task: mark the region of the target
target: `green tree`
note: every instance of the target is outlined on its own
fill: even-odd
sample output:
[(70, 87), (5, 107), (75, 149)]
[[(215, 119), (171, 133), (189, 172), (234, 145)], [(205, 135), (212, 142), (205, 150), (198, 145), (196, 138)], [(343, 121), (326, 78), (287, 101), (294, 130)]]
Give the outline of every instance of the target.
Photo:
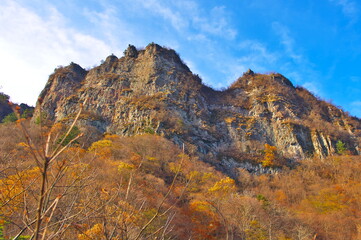
[(341, 155), (345, 154), (346, 150), (347, 150), (345, 143), (344, 143), (340, 140), (338, 140), (336, 144), (336, 152)]
[(14, 112), (11, 113), (4, 117), (4, 120), (3, 118), (2, 123), (7, 123), (14, 122), (18, 119), (17, 118)]
[(0, 103), (7, 103), (9, 99), (9, 96), (1, 92), (0, 93)]
[[(67, 145), (74, 139), (78, 137), (81, 133), (81, 132), (77, 126), (74, 126), (70, 131), (69, 133), (65, 134), (58, 139), (57, 143), (61, 143), (62, 141), (62, 146), (66, 146)], [(74, 141), (74, 143), (79, 143), (76, 141)]]

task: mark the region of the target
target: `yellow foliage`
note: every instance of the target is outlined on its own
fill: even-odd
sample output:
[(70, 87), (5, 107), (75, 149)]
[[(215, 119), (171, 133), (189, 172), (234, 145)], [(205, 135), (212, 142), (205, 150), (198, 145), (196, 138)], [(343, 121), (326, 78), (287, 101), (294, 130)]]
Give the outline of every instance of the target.
[(236, 120), (236, 118), (234, 117), (228, 117), (223, 120), (228, 124), (230, 124)]
[(146, 158), (148, 159), (146, 160), (153, 161), (159, 160), (157, 158), (148, 156)]
[(263, 167), (271, 167), (275, 165), (277, 150), (278, 149), (274, 146), (268, 145), (270, 144), (265, 144), (265, 151), (264, 149), (265, 154), (263, 160), (261, 162)]
[(235, 190), (236, 189), (235, 182), (234, 180), (228, 177), (226, 177), (215, 183), (212, 187), (208, 189), (208, 193), (212, 193), (211, 194), (223, 196), (230, 192)]
[(16, 211), (21, 205), (23, 201), (24, 195), (27, 187), (35, 182), (38, 176), (40, 176), (40, 171), (38, 167), (29, 170), (25, 170), (13, 175), (7, 177), (0, 180), (0, 215), (5, 215), (9, 214), (13, 211)]
[(106, 134), (104, 137), (104, 139), (112, 141), (114, 140), (118, 140), (119, 138), (119, 136), (114, 134)]
[(64, 126), (61, 122), (57, 122), (59, 123), (55, 123), (51, 128), (50, 132), (53, 133), (61, 131)]
[(278, 236), (278, 240), (292, 240), (294, 239), (284, 236), (280, 236), (279, 238)]
[(17, 144), (18, 146), (27, 148), (28, 147), (30, 146), (24, 142), (21, 142)]
[(189, 172), (186, 176), (187, 179), (190, 180), (188, 179), (193, 179), (193, 180), (197, 179), (201, 177), (201, 173), (197, 171), (193, 171)]
[(204, 201), (196, 200), (194, 200), (190, 202), (189, 206), (192, 211), (204, 212), (208, 212), (212, 209), (210, 204), (208, 202)]
[(112, 141), (110, 140), (99, 140), (99, 141), (92, 143), (93, 144), (89, 147), (88, 151), (96, 151), (103, 148), (107, 147), (111, 147), (112, 145)]
[(214, 211), (214, 209), (208, 202), (199, 200), (192, 200), (189, 205), (189, 209), (192, 214), (191, 220), (193, 226), (193, 230), (196, 234), (194, 239), (218, 239), (220, 238), (215, 238), (214, 234), (220, 226), (219, 221), (217, 215)]
[(118, 171), (123, 172), (125, 170), (130, 170), (135, 169), (135, 166), (133, 164), (129, 164), (124, 162), (120, 162), (118, 165)]
[(170, 168), (171, 172), (176, 173), (180, 171), (181, 173), (182, 171), (180, 170), (182, 170), (180, 165), (173, 162), (172, 162), (170, 163), (169, 164), (169, 170)]
[(207, 173), (203, 173), (202, 180), (202, 182), (206, 182), (213, 177), (213, 173), (209, 172)]
[(99, 224), (96, 224), (91, 228), (84, 232), (86, 233), (82, 234), (79, 234), (78, 236), (78, 240), (90, 240), (88, 239), (97, 240), (101, 240), (105, 239), (103, 232), (104, 230), (102, 225), (98, 223)]
[(335, 189), (322, 189), (319, 193), (318, 195), (310, 197), (309, 201), (313, 207), (314, 207), (321, 213), (328, 213), (332, 211), (335, 211), (340, 210), (346, 207), (347, 207), (348, 198), (346, 197), (344, 193), (339, 191), (335, 191)]
[(104, 140), (100, 140), (96, 142), (92, 143), (93, 144), (89, 147), (88, 151), (93, 152), (101, 157), (105, 158), (110, 157), (112, 144), (113, 142), (110, 140), (106, 140), (106, 139)]

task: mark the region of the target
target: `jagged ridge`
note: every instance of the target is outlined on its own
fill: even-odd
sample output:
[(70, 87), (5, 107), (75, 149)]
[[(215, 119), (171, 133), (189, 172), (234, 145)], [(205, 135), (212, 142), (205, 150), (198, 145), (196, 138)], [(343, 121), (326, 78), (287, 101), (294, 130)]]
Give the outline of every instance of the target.
[(139, 50), (130, 45), (121, 58), (111, 55), (99, 66), (87, 71), (73, 63), (66, 67), (59, 68), (51, 75), (45, 88), (40, 95), (42, 103), (37, 106), (37, 117), (41, 109), (51, 121), (66, 121), (79, 109), (79, 104), (87, 100), (79, 123), (84, 126), (92, 126), (101, 132), (107, 132), (122, 135), (132, 135), (146, 133), (161, 134), (179, 144), (186, 144), (188, 151), (200, 154), (208, 159), (218, 159), (231, 166), (241, 159), (251, 160), (252, 156), (261, 153), (265, 143), (275, 146), (287, 158), (300, 159), (313, 155), (323, 157), (336, 153), (336, 142), (342, 140), (352, 154), (359, 154), (361, 130), (361, 121), (348, 115), (333, 105), (317, 98), (305, 89), (293, 86), (289, 80), (280, 74), (257, 74), (249, 70), (225, 91), (217, 91), (204, 85), (199, 77), (193, 74), (181, 60), (176, 52), (152, 43), (143, 50)]

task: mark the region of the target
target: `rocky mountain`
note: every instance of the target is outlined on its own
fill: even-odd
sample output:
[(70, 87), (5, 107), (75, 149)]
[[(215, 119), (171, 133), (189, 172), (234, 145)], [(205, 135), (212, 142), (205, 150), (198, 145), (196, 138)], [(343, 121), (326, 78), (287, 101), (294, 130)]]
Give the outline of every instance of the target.
[(112, 133), (122, 135), (133, 135), (145, 133), (162, 135), (180, 145), (184, 144), (187, 151), (199, 154), (206, 161), (217, 161), (230, 165), (242, 162), (252, 162), (254, 158), (261, 155), (266, 143), (276, 147), (278, 153), (287, 159), (302, 159), (309, 156), (318, 156), (322, 158), (337, 153), (337, 142), (342, 142), (351, 154), (360, 154), (361, 134), (361, 120), (349, 115), (333, 105), (319, 99), (303, 88), (294, 86), (287, 78), (277, 73), (259, 74), (249, 70), (226, 90), (218, 91), (204, 85), (199, 77), (191, 72), (175, 51), (152, 43), (141, 51), (130, 45), (125, 51), (123, 57), (109, 56), (102, 64), (87, 71), (75, 63), (56, 69), (49, 79), (40, 96), (41, 101), (36, 107), (35, 118), (44, 117), (49, 120), (66, 122), (73, 117), (78, 110), (81, 103), (86, 102), (78, 125), (92, 127), (102, 133)]

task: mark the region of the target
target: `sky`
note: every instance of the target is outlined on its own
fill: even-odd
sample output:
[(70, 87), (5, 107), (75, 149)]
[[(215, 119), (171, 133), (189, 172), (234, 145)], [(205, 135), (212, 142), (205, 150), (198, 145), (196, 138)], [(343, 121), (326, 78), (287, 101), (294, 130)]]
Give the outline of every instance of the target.
[(0, 92), (10, 95), (13, 102), (35, 105), (38, 96), (45, 85), (50, 74), (60, 65), (64, 66), (74, 62), (87, 69), (99, 65), (101, 61), (111, 54), (121, 57), (129, 43), (141, 49), (153, 42), (176, 50), (192, 72), (199, 75), (205, 84), (217, 89), (226, 88), (249, 68), (258, 73), (279, 72), (290, 80), (294, 85), (306, 88), (322, 99), (329, 101), (347, 111), (353, 116), (361, 117), (361, 1), (357, 0), (189, 0), (33, 0), (0, 0)]

